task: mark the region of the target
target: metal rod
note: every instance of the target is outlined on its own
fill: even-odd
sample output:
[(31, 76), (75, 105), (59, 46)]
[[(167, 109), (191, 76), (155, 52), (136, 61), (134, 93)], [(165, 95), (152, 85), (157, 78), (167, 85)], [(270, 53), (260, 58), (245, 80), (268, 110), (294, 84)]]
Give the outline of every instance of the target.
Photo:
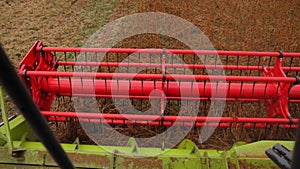
[[(160, 54), (162, 53), (162, 49), (142, 49), (122, 48), (72, 48), (52, 47), (43, 47), (42, 51), (45, 52), (95, 52), (99, 52), (120, 53), (145, 53)], [(250, 56), (264, 56), (277, 57), (280, 55), (279, 52), (263, 52), (243, 51), (224, 51), (204, 50), (196, 50), (166, 49), (166, 54), (189, 54), (210, 55), (229, 55)], [(300, 57), (300, 53), (286, 52), (284, 52), (283, 55), (285, 57)], [(38, 48), (37, 46), (36, 51), (40, 51), (40, 50), (39, 46)]]
[(34, 131), (46, 148), (53, 158), (61, 168), (68, 169), (74, 168), (73, 165), (67, 155), (58, 142), (47, 124), (45, 119), (42, 115), (30, 96), (21, 80), (15, 71), (14, 67), (13, 67), (3, 49), (0, 45), (0, 81), (4, 88), (12, 99)]
[(14, 147), (11, 135), (10, 129), (9, 120), (7, 116), (7, 111), (6, 106), (4, 100), (4, 92), (1, 86), (0, 87), (0, 94), (1, 106), (1, 110), (2, 118), (4, 123), (5, 131), (7, 133), (5, 133), (7, 140), (7, 142), (9, 150), (10, 155), (12, 155), (13, 147)]
[[(54, 76), (71, 77), (92, 78), (104, 78), (125, 79), (132, 79), (134, 76), (134, 79), (151, 79), (156, 80), (160, 79), (161, 81), (162, 77), (161, 74), (145, 74), (123, 73), (105, 73), (83, 72), (64, 72), (44, 71), (28, 71), (24, 74), (27, 76)], [(194, 75), (170, 74), (166, 74), (165, 80), (175, 80), (173, 79), (180, 80), (208, 80), (212, 81), (217, 80), (225, 81), (223, 80), (232, 81), (257, 82), (286, 82), (293, 83), (297, 80), (293, 77), (269, 77), (251, 76), (253, 77), (247, 76), (228, 76), (206, 75)]]
[[(200, 128), (206, 126), (210, 127), (227, 128), (241, 128), (241, 129), (245, 128), (250, 129), (248, 128), (254, 129), (252, 128), (261, 129), (269, 129), (273, 127), (278, 126), (278, 128), (287, 129), (293, 129), (297, 128), (297, 125), (293, 124), (294, 125), (284, 124), (279, 124), (259, 123), (218, 123), (214, 122), (210, 123), (206, 122), (195, 122), (197, 123), (189, 122), (172, 122), (164, 120), (162, 124), (162, 121), (139, 121), (119, 120), (111, 119), (107, 120), (103, 119), (80, 119), (81, 122), (91, 124), (96, 124), (123, 125), (133, 125), (138, 126), (136, 125), (145, 126), (160, 126), (158, 127), (165, 126), (163, 127), (180, 126), (191, 127)], [(49, 121), (62, 122), (67, 122), (70, 121), (63, 117), (62, 118), (50, 117), (48, 119)]]
[[(237, 98), (244, 99), (242, 98), (255, 99), (269, 99), (276, 98), (276, 86), (272, 87), (266, 88), (266, 84), (256, 84), (254, 91), (253, 88), (253, 84), (248, 84), (244, 83), (242, 87), (240, 83), (219, 83), (217, 87), (215, 83), (193, 82), (180, 82), (181, 86), (176, 82), (169, 82), (167, 87), (164, 89), (161, 81), (152, 82), (154, 81), (117, 80), (105, 80), (73, 79), (70, 80), (65, 78), (63, 79), (43, 79), (40, 83), (40, 90), (44, 92), (51, 93), (55, 93), (61, 95), (83, 94), (106, 95), (127, 95), (128, 97), (135, 96), (148, 96), (155, 89), (157, 89), (165, 92), (167, 97), (176, 97), (180, 100), (182, 99), (179, 97), (204, 97), (212, 98), (210, 97), (221, 98)], [(296, 85), (297, 86), (292, 87), (290, 91), (289, 98), (295, 100), (299, 100), (300, 96), (300, 86)], [(218, 95), (219, 94), (212, 92), (217, 90), (220, 91), (226, 91), (226, 93)], [(117, 84), (121, 84), (121, 88), (117, 88)], [(242, 93), (240, 92), (242, 89)]]
[[(273, 126), (279, 126), (277, 127), (288, 129), (297, 128), (297, 124), (288, 124), (290, 123), (289, 119), (281, 119), (271, 118), (273, 119), (265, 118), (246, 118), (240, 117), (237, 119), (229, 117), (223, 117), (219, 119), (218, 118), (202, 116), (194, 119), (196, 121), (193, 121), (193, 117), (181, 116), (164, 116), (164, 120), (161, 116), (155, 116), (147, 115), (142, 117), (137, 115), (128, 114), (124, 119), (121, 114), (97, 114), (93, 113), (94, 117), (89, 113), (80, 113), (80, 114), (73, 112), (42, 112), (43, 116), (47, 116), (48, 121), (63, 122), (68, 122), (72, 118), (84, 123), (89, 123), (117, 125), (132, 125), (155, 126), (163, 126), (168, 127), (173, 126), (186, 126), (201, 127), (206, 126), (222, 128), (269, 128)], [(175, 120), (172, 118), (177, 118)]]
[[(79, 97), (91, 97), (111, 99), (111, 98), (120, 99), (143, 99), (160, 99), (160, 97), (156, 96), (137, 96), (119, 95), (107, 95), (103, 94), (87, 93), (82, 94), (78, 93), (58, 93), (57, 96)], [(237, 101), (246, 102), (261, 102), (261, 99), (257, 99), (241, 98), (227, 98), (229, 97), (223, 98), (218, 98), (200, 97), (175, 97), (165, 96), (165, 99), (170, 100), (178, 100), (176, 101), (184, 100), (203, 101), (220, 101), (233, 102), (239, 100)], [(300, 103), (300, 100), (289, 100), (290, 103)]]
[[(165, 115), (164, 120), (168, 121), (187, 122), (191, 121), (200, 122), (222, 122), (243, 123), (274, 123), (289, 124), (289, 119), (283, 118), (261, 118), (239, 117), (216, 117), (210, 116), (212, 117), (206, 116), (175, 116)], [(45, 116), (69, 117), (72, 118), (84, 118), (97, 119), (101, 118), (106, 119), (130, 120), (145, 121), (157, 120), (161, 120), (163, 118), (159, 115), (161, 114), (153, 115), (147, 115), (125, 114), (107, 114), (97, 113), (87, 112), (89, 113), (81, 112), (71, 112), (51, 111), (41, 111), (42, 115)], [(294, 124), (297, 124), (299, 120), (295, 118), (296, 119), (293, 119)]]
[[(56, 63), (59, 65), (66, 66), (100, 66), (121, 67), (133, 67), (150, 68), (148, 67), (156, 68), (160, 68), (163, 66), (159, 63), (134, 63), (104, 62), (82, 62), (64, 61), (60, 61)], [(248, 66), (238, 65), (239, 66), (233, 65), (225, 65), (227, 66), (221, 65), (207, 65), (199, 64), (201, 65), (191, 64), (171, 64), (165, 63), (165, 68), (180, 68), (201, 69), (214, 69), (235, 70), (258, 70), (262, 71), (263, 67), (252, 66)], [(299, 67), (294, 67), (288, 66), (290, 67), (283, 67), (281, 68), (285, 71), (299, 71), (300, 69)], [(266, 69), (268, 70), (274, 68), (274, 66), (267, 66)]]

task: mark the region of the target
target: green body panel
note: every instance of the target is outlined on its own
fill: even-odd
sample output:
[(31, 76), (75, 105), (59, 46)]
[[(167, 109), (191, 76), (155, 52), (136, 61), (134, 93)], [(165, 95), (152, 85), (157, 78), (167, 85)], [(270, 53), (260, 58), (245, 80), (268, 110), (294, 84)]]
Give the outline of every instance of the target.
[[(143, 168), (148, 169), (165, 168), (163, 169), (181, 168), (206, 169), (210, 168), (217, 169), (238, 168), (242, 169), (249, 168), (278, 168), (265, 154), (265, 150), (272, 147), (276, 143), (280, 143), (290, 149), (294, 147), (294, 142), (290, 141), (261, 141), (248, 144), (243, 142), (238, 142), (229, 151), (205, 150), (199, 150), (193, 142), (189, 140), (183, 140), (177, 147), (172, 149), (148, 148), (139, 147), (132, 137), (124, 147), (103, 146), (91, 145), (82, 145), (78, 143), (70, 144), (61, 144), (76, 167), (85, 168), (126, 169), (124, 168), (134, 169)], [(33, 135), (22, 116), (18, 116), (17, 118), (9, 122), (10, 124), (13, 141), (14, 149), (18, 150), (18, 156), (14, 157), (11, 155), (5, 140), (0, 140), (2, 144), (0, 147), (0, 168), (21, 168), (35, 168), (50, 168), (57, 167), (57, 165), (41, 143), (37, 141), (29, 141), (34, 139)], [(2, 125), (0, 132), (5, 135), (5, 130)], [(27, 133), (26, 138), (24, 138), (24, 133)], [(148, 156), (152, 154), (158, 154), (154, 156)]]
[[(25, 120), (22, 116), (18, 116), (13, 120), (9, 122), (10, 126), (11, 139), (14, 140), (21, 140), (24, 135), (26, 134), (26, 140), (36, 140), (36, 138), (32, 132), (30, 128), (27, 124)], [(6, 132), (4, 126), (0, 127), (0, 133), (3, 133), (1, 134), (6, 135)], [(0, 146), (3, 146), (6, 142), (5, 140), (1, 139), (0, 140)]]
[[(107, 149), (121, 150), (125, 151), (123, 147), (105, 147), (105, 151), (101, 146), (91, 145), (81, 145), (82, 149), (78, 150), (74, 144), (62, 144), (63, 148), (65, 149), (73, 163), (76, 167), (89, 168), (129, 168), (133, 169), (142, 168), (162, 168), (166, 169), (177, 168), (196, 168), (200, 169), (215, 168), (223, 169), (232, 168), (277, 168), (275, 164), (265, 156), (261, 157), (230, 157), (236, 155), (226, 154), (233, 150), (225, 151), (221, 151), (217, 155), (215, 150), (198, 150), (192, 153), (184, 149), (168, 149), (157, 156), (149, 157), (140, 157), (136, 154), (132, 154), (131, 156), (123, 156), (124, 154), (119, 152), (117, 153), (113, 153), (106, 151)], [(25, 149), (21, 157), (17, 158), (9, 155), (8, 147), (0, 147), (0, 164), (9, 166), (10, 165), (22, 164), (22, 166), (32, 166), (32, 168), (36, 168), (38, 166), (57, 166), (56, 164), (40, 142), (27, 142), (21, 147)], [(140, 151), (146, 151), (150, 148), (140, 148)], [(15, 140), (13, 144), (17, 145), (21, 142)], [(159, 148), (153, 148), (154, 150), (159, 151)], [(257, 142), (254, 144), (258, 145), (262, 142)], [(127, 152), (129, 154), (129, 148)]]

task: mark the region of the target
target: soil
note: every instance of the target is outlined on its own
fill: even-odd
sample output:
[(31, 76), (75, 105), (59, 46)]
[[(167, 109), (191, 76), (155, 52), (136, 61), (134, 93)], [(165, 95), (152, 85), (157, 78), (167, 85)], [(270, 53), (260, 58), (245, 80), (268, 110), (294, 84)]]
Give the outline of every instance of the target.
[[(48, 46), (63, 47), (81, 47), (89, 37), (103, 25), (117, 18), (138, 12), (162, 12), (172, 14), (180, 17), (196, 25), (210, 40), (216, 49), (223, 50), (271, 51), (300, 51), (300, 2), (296, 0), (289, 1), (289, 3), (278, 0), (268, 0), (263, 3), (257, 0), (249, 1), (241, 1), (237, 0), (227, 1), (213, 1), (209, 0), (199, 1), (160, 1), (140, 0), (126, 1), (122, 0), (118, 1), (101, 1), (73, 0), (59, 1), (49, 2), (45, 0), (36, 1), (26, 0), (19, 1), (15, 0), (7, 1), (0, 1), (0, 22), (1, 26), (0, 35), (0, 42), (5, 49), (12, 62), (16, 67), (34, 42), (38, 39)], [(289, 130), (288, 132), (275, 129), (266, 130), (256, 129), (217, 129), (213, 136), (205, 144), (196, 144), (201, 148), (229, 149), (235, 141), (243, 141), (250, 142), (263, 139), (278, 139), (291, 140), (295, 139), (295, 130)], [(71, 122), (67, 124), (62, 124), (52, 125), (53, 130), (56, 131), (58, 138), (63, 142), (73, 142), (78, 135), (82, 143), (93, 143), (86, 135), (76, 122)], [(159, 48), (166, 47), (155, 35), (146, 45), (142, 43), (143, 38), (135, 37), (124, 40), (116, 47), (144, 47)], [(132, 127), (127, 129), (121, 128), (117, 129), (123, 133), (142, 133), (135, 136), (146, 137), (157, 131), (141, 127)], [(198, 135), (197, 131), (192, 131), (186, 137), (198, 143)], [(60, 109), (63, 105), (63, 109), (71, 111), (72, 107), (65, 107), (73, 103), (66, 101), (54, 109)], [(9, 114), (13, 114), (17, 111), (7, 97)], [(292, 108), (294, 117), (299, 113), (299, 105), (293, 105)], [(168, 48), (180, 48), (183, 46), (176, 43), (167, 45)], [(251, 110), (261, 106), (255, 104), (247, 105)], [(253, 111), (256, 117), (260, 117), (261, 110), (257, 111)], [(233, 105), (228, 105), (237, 110), (239, 106)]]

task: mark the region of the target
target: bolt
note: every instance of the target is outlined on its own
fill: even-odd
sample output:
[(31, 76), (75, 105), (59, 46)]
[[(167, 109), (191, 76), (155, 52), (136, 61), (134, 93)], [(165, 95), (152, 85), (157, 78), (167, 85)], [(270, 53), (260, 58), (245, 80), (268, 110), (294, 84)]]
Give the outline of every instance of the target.
[(12, 157), (18, 157), (18, 153), (17, 152), (13, 152), (12, 155)]

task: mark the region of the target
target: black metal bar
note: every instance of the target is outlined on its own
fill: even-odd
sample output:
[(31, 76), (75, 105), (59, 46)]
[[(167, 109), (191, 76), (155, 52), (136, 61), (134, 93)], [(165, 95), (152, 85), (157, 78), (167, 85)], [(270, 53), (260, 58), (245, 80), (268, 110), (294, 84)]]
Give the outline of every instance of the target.
[(288, 162), (291, 162), (292, 160), (292, 155), (291, 153), (285, 146), (278, 143), (274, 145), (273, 148), (274, 149), (278, 151)]
[[(8, 116), (8, 121), (10, 121), (16, 118), (17, 116), (18, 115), (13, 115), (9, 117)], [(0, 127), (4, 125), (4, 122), (1, 122), (0, 125)]]
[(283, 145), (276, 143), (273, 147), (265, 151), (266, 155), (273, 161), (282, 169), (290, 169), (291, 167), (292, 155), (290, 151), (285, 147)]
[(281, 155), (280, 155), (275, 151), (271, 148), (265, 151), (265, 152), (270, 159), (278, 166), (282, 169), (290, 169), (290, 165), (286, 159), (281, 157)]
[(17, 74), (14, 68), (10, 62), (1, 45), (0, 46), (0, 81), (6, 91), (16, 105), (27, 121), (33, 129), (36, 134), (52, 156), (53, 158), (61, 168), (68, 169), (74, 168), (73, 165), (65, 152), (60, 145), (51, 131), (45, 120), (41, 114), (38, 108), (33, 101), (28, 92), (26, 88)]
[[(296, 136), (296, 140), (293, 154), (292, 159), (292, 169), (299, 169), (300, 167), (300, 162), (299, 158), (300, 152), (300, 124), (298, 124), (298, 126)], [(297, 117), (300, 118), (300, 115)]]

